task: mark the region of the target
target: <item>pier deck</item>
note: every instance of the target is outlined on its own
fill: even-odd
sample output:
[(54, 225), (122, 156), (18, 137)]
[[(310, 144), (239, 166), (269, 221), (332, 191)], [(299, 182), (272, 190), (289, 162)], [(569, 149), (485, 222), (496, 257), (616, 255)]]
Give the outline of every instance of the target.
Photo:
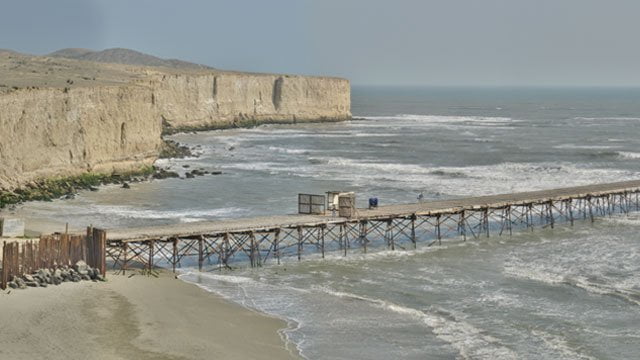
[(466, 240), (467, 236), (477, 237), (483, 235), (489, 236), (491, 230), (500, 234), (506, 231), (511, 234), (514, 227), (520, 226), (533, 229), (534, 224), (553, 227), (556, 222), (563, 220), (571, 224), (579, 218), (593, 220), (595, 216), (639, 209), (640, 180), (628, 181), (536, 191), (383, 206), (373, 209), (358, 209), (355, 216), (349, 218), (326, 215), (280, 215), (218, 221), (207, 221), (169, 225), (107, 230), (108, 253), (114, 261), (114, 267), (124, 270), (134, 262), (150, 268), (158, 255), (174, 266), (179, 266), (183, 258), (196, 257), (200, 269), (205, 261), (226, 266), (234, 258), (249, 260), (252, 266), (259, 266), (271, 257), (279, 262), (281, 256), (297, 256), (299, 260), (307, 247), (324, 255), (325, 251), (339, 250), (345, 254), (354, 247), (360, 247), (366, 252), (368, 247), (380, 242), (391, 249), (415, 247), (418, 241), (427, 241), (429, 245), (456, 234)]

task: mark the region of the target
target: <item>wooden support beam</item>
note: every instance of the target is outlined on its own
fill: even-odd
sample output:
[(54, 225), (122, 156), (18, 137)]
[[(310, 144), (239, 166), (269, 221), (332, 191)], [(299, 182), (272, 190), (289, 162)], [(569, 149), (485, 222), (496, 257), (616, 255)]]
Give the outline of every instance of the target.
[(626, 190), (624, 193), (625, 212), (626, 215), (629, 215), (631, 205), (629, 193)]
[(345, 234), (345, 231), (346, 223), (341, 223), (339, 226), (339, 237), (341, 244), (342, 242), (344, 256), (347, 256), (347, 250), (348, 246), (347, 245), (348, 235)]
[(297, 249), (297, 253), (298, 261), (300, 261), (303, 247), (303, 228), (302, 226), (298, 226), (297, 228), (298, 236)]
[(459, 214), (459, 225), (461, 233), (463, 237), (463, 241), (466, 242), (466, 217), (465, 210), (462, 210)]
[(533, 206), (530, 202), (527, 206), (526, 210), (525, 210), (527, 214), (526, 218), (526, 222), (527, 228), (531, 228), (531, 231), (533, 231), (533, 225), (532, 210), (532, 206)]
[(486, 237), (488, 237), (490, 236), (489, 223), (489, 211), (488, 207), (486, 207), (483, 209), (483, 213), (484, 223), (486, 233)]
[(148, 261), (149, 271), (150, 271), (153, 269), (154, 265), (154, 260), (155, 252), (154, 254), (155, 248), (155, 240), (150, 240), (149, 243), (149, 257)]
[(566, 203), (567, 204), (570, 221), (570, 224), (573, 228), (574, 224), (573, 205), (573, 199), (569, 199)]
[(395, 250), (395, 246), (393, 230), (393, 221), (394, 220), (390, 219), (386, 221), (387, 225), (386, 232), (387, 237), (388, 245), (393, 252)]
[(225, 232), (223, 236), (222, 260), (221, 264), (224, 264), (225, 267), (229, 267), (228, 262), (230, 254), (229, 253), (229, 233)]
[(320, 225), (320, 229), (321, 235), (320, 234), (321, 245), (321, 249), (322, 257), (324, 260), (325, 256), (325, 229), (326, 225)]
[(255, 267), (257, 266), (257, 262), (255, 258), (255, 245), (256, 247), (255, 240), (255, 235), (254, 231), (251, 231), (249, 237), (250, 235), (250, 259), (251, 267)]
[(176, 266), (178, 257), (178, 253), (177, 246), (178, 240), (177, 238), (173, 238), (172, 244), (173, 248), (172, 255), (172, 269), (175, 274), (176, 271)]
[(367, 241), (368, 243), (367, 236), (367, 231), (368, 233), (367, 227), (368, 229), (367, 221), (362, 221), (360, 224), (360, 238), (363, 245), (364, 253), (367, 253)]
[(411, 215), (411, 241), (413, 245), (414, 249), (418, 248), (417, 247), (417, 243), (415, 227), (415, 222), (417, 217), (415, 213)]
[(280, 232), (280, 228), (276, 228), (274, 232), (274, 252), (277, 260), (277, 264), (280, 265), (280, 251), (279, 246)]
[(511, 236), (513, 235), (512, 230), (512, 224), (511, 209), (512, 211), (510, 204), (507, 208), (507, 216), (509, 235)]
[(437, 239), (440, 246), (441, 244), (441, 232), (440, 223), (441, 215), (439, 214), (437, 215), (436, 216), (436, 231)]
[(127, 264), (128, 260), (127, 256), (128, 254), (128, 242), (124, 242), (123, 245), (123, 257), (122, 274), (125, 275), (126, 275)]
[(203, 242), (204, 244), (204, 239), (202, 235), (200, 235), (198, 239), (198, 267), (199, 271), (202, 271), (204, 259), (204, 249)]

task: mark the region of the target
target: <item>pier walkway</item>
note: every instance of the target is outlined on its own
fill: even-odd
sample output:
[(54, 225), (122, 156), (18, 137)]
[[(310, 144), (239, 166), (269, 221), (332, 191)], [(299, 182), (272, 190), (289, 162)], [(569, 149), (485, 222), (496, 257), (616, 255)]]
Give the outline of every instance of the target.
[(552, 227), (558, 222), (572, 223), (579, 219), (594, 221), (594, 217), (639, 210), (640, 180), (630, 181), (536, 191), (382, 206), (372, 209), (357, 209), (355, 216), (349, 218), (326, 215), (280, 215), (218, 221), (207, 221), (169, 225), (107, 230), (107, 257), (113, 260), (113, 267), (122, 271), (134, 266), (152, 268), (155, 260), (165, 260), (174, 268), (190, 261), (201, 269), (205, 264), (227, 266), (233, 261), (247, 260), (252, 266), (259, 266), (271, 259), (279, 263), (282, 257), (293, 256), (301, 259), (304, 254), (317, 253), (324, 257), (326, 251), (341, 251), (344, 255), (359, 248), (366, 253), (368, 247), (382, 245), (392, 250), (416, 248), (419, 241), (431, 245), (441, 242), (443, 238), (458, 236), (465, 240), (469, 237), (489, 236), (492, 232), (501, 235), (506, 232), (510, 235), (515, 228), (531, 229), (535, 226)]

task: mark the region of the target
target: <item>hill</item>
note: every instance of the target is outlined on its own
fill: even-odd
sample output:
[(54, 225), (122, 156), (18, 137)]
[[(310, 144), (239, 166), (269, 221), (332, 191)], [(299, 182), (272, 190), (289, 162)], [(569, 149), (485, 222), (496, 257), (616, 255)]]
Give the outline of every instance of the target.
[(214, 69), (207, 66), (176, 59), (165, 59), (154, 56), (133, 50), (121, 48), (116, 48), (99, 51), (95, 51), (87, 49), (75, 48), (66, 48), (48, 54), (45, 56), (106, 63), (113, 63), (129, 65), (144, 66), (160, 66), (181, 69)]

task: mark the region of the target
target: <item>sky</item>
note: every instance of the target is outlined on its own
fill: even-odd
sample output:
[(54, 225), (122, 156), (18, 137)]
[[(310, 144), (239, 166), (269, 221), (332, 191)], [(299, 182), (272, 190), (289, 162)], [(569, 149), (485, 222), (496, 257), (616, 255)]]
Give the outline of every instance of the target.
[(129, 48), (162, 57), (182, 59), (212, 66), (220, 69), (338, 76), (350, 79), (354, 85), (433, 86), (640, 86), (640, 20), (640, 1), (612, 0), (278, 0), (0, 0), (0, 47), (33, 54), (44, 54), (66, 47), (101, 49), (117, 47)]

